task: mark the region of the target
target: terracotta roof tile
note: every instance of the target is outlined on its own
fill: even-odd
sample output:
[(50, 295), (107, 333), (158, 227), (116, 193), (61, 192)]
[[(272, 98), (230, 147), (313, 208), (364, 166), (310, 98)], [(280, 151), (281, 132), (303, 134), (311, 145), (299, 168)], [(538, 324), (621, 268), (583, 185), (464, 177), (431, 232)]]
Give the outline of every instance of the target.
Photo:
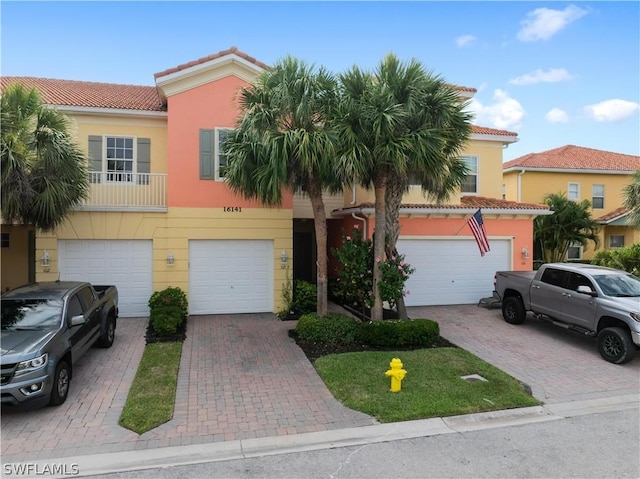
[(623, 154), (570, 145), (538, 153), (531, 153), (504, 163), (503, 169), (515, 167), (528, 168), (573, 169), (581, 169), (612, 171), (634, 171), (640, 169), (640, 156)]
[(495, 135), (502, 136), (512, 136), (517, 137), (517, 133), (505, 130), (501, 130), (492, 128), (485, 127), (474, 125), (472, 125), (472, 133), (479, 134)]
[(155, 86), (144, 86), (89, 82), (31, 77), (4, 77), (0, 78), (0, 88), (3, 92), (12, 83), (20, 83), (27, 88), (35, 88), (39, 90), (45, 103), (52, 105), (103, 108), (148, 111), (166, 111)]
[(597, 222), (600, 223), (606, 223), (628, 213), (629, 210), (625, 207), (620, 207), (594, 220)]
[(208, 56), (179, 65), (154, 74), (154, 78), (157, 78), (181, 71), (194, 66), (205, 63), (209, 61), (229, 55), (234, 54), (250, 62), (263, 69), (267, 69), (270, 67), (262, 62), (237, 49), (237, 47), (233, 46), (231, 48), (209, 55)]
[[(531, 210), (548, 211), (549, 207), (541, 204), (525, 203), (478, 196), (462, 196), (460, 204), (445, 204), (441, 205), (435, 204), (402, 204), (400, 208), (407, 209), (422, 209), (426, 208), (449, 209), (453, 212), (456, 210), (486, 208), (484, 209), (519, 210)], [(336, 211), (357, 209), (360, 208), (375, 208), (375, 204), (371, 202), (364, 202), (353, 206), (337, 209)]]

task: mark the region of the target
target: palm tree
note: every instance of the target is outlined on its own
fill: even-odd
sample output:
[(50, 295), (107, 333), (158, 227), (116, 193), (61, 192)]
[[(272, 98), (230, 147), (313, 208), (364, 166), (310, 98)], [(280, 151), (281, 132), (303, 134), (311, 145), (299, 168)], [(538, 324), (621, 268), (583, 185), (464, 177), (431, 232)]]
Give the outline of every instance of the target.
[(588, 200), (577, 202), (570, 200), (562, 193), (546, 195), (544, 202), (553, 211), (553, 215), (538, 216), (534, 221), (534, 240), (539, 242), (542, 250), (544, 262), (559, 262), (565, 260), (570, 246), (578, 244), (584, 247), (589, 241), (593, 241), (597, 247), (599, 243), (598, 233), (600, 225), (590, 216), (589, 209), (591, 205)]
[(45, 106), (37, 90), (25, 90), (19, 83), (8, 87), (2, 94), (0, 106), (2, 128), (0, 132), (2, 217), (5, 222), (32, 225), (45, 231), (53, 230), (64, 221), (70, 209), (88, 195), (87, 159), (72, 138), (68, 118), (62, 113)]
[[(394, 252), (399, 232), (399, 209), (403, 195), (409, 187), (409, 178), (415, 178), (427, 193), (439, 199), (445, 198), (458, 188), (466, 173), (466, 168), (458, 156), (470, 133), (470, 114), (464, 112), (465, 105), (455, 89), (425, 70), (420, 63), (414, 60), (406, 64), (401, 63), (392, 53), (383, 59), (374, 73), (365, 72), (356, 67), (340, 76), (341, 98), (337, 126), (342, 164), (345, 173), (351, 173), (363, 186), (374, 189), (375, 203), (374, 255), (377, 262)], [(371, 320), (382, 320), (382, 301), (377, 293), (381, 275), (379, 268), (374, 268), (373, 288), (375, 297)]]
[(342, 184), (335, 173), (334, 162), (334, 143), (326, 123), (335, 101), (336, 82), (332, 75), (322, 68), (317, 70), (303, 61), (290, 57), (285, 57), (272, 68), (259, 75), (251, 85), (241, 90), (239, 100), (242, 112), (235, 131), (228, 138), (224, 146), (228, 156), (228, 166), (225, 176), (231, 189), (249, 199), (257, 199), (264, 204), (281, 205), (283, 187), (295, 192), (305, 192), (309, 197), (312, 205), (317, 246), (317, 313), (323, 317), (327, 312), (327, 229), (325, 209), (322, 195), (324, 190), (342, 192)]
[(625, 186), (623, 190), (624, 200), (624, 206), (629, 209), (629, 214), (628, 216), (631, 226), (635, 228), (640, 228), (640, 170), (637, 170), (634, 174), (631, 183)]

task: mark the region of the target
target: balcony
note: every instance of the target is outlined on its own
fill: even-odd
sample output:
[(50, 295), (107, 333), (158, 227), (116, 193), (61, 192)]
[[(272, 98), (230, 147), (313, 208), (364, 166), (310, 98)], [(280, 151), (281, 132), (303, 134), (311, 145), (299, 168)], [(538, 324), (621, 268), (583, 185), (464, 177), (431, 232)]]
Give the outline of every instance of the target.
[(167, 180), (167, 174), (151, 173), (101, 172), (89, 171), (90, 192), (88, 197), (74, 209), (81, 211), (121, 211), (142, 212), (146, 211), (167, 212), (166, 188)]

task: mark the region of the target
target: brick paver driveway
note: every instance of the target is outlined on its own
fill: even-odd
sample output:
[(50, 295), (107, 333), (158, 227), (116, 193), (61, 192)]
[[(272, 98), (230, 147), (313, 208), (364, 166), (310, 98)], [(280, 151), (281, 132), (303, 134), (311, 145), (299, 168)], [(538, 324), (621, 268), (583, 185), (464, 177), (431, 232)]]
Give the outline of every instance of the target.
[(439, 322), (441, 335), (458, 346), (464, 348), (530, 386), (535, 397), (549, 403), (627, 394), (638, 394), (640, 390), (640, 351), (629, 364), (615, 365), (602, 360), (597, 350), (595, 338), (581, 335), (529, 316), (523, 325), (511, 325), (503, 321), (500, 309), (487, 309), (473, 305), (450, 306), (408, 307), (410, 318), (429, 318)]
[(3, 411), (1, 429), (2, 463), (169, 446), (185, 445), (303, 433), (369, 425), (376, 423), (371, 417), (344, 407), (334, 399), (302, 351), (287, 334), (296, 323), (279, 321), (273, 314), (227, 315), (190, 317), (180, 368), (174, 417), (171, 421), (140, 436), (118, 425), (118, 420), (144, 348), (147, 319), (124, 318), (119, 320), (114, 346), (108, 350), (95, 348), (87, 354), (75, 368), (68, 399), (62, 406), (31, 411)]

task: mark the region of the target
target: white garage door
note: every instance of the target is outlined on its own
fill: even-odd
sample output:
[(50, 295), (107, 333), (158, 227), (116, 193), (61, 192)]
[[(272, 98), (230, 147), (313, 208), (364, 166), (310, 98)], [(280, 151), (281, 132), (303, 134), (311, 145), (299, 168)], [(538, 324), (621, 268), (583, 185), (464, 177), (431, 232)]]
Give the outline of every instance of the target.
[(273, 311), (273, 242), (268, 240), (190, 240), (189, 245), (189, 308), (191, 314), (211, 314), (267, 312)]
[(475, 304), (482, 298), (492, 295), (495, 271), (511, 269), (511, 240), (490, 240), (491, 251), (482, 257), (474, 240), (460, 239), (399, 239), (398, 244), (398, 252), (405, 254), (405, 258), (416, 270), (407, 282), (406, 288), (410, 293), (405, 299), (407, 306), (462, 304)]
[(58, 247), (60, 280), (85, 281), (95, 284), (106, 285), (117, 285), (119, 297), (119, 316), (124, 317), (134, 317), (145, 316), (149, 315), (148, 302), (153, 290), (152, 247), (152, 241), (148, 240), (58, 240)]

